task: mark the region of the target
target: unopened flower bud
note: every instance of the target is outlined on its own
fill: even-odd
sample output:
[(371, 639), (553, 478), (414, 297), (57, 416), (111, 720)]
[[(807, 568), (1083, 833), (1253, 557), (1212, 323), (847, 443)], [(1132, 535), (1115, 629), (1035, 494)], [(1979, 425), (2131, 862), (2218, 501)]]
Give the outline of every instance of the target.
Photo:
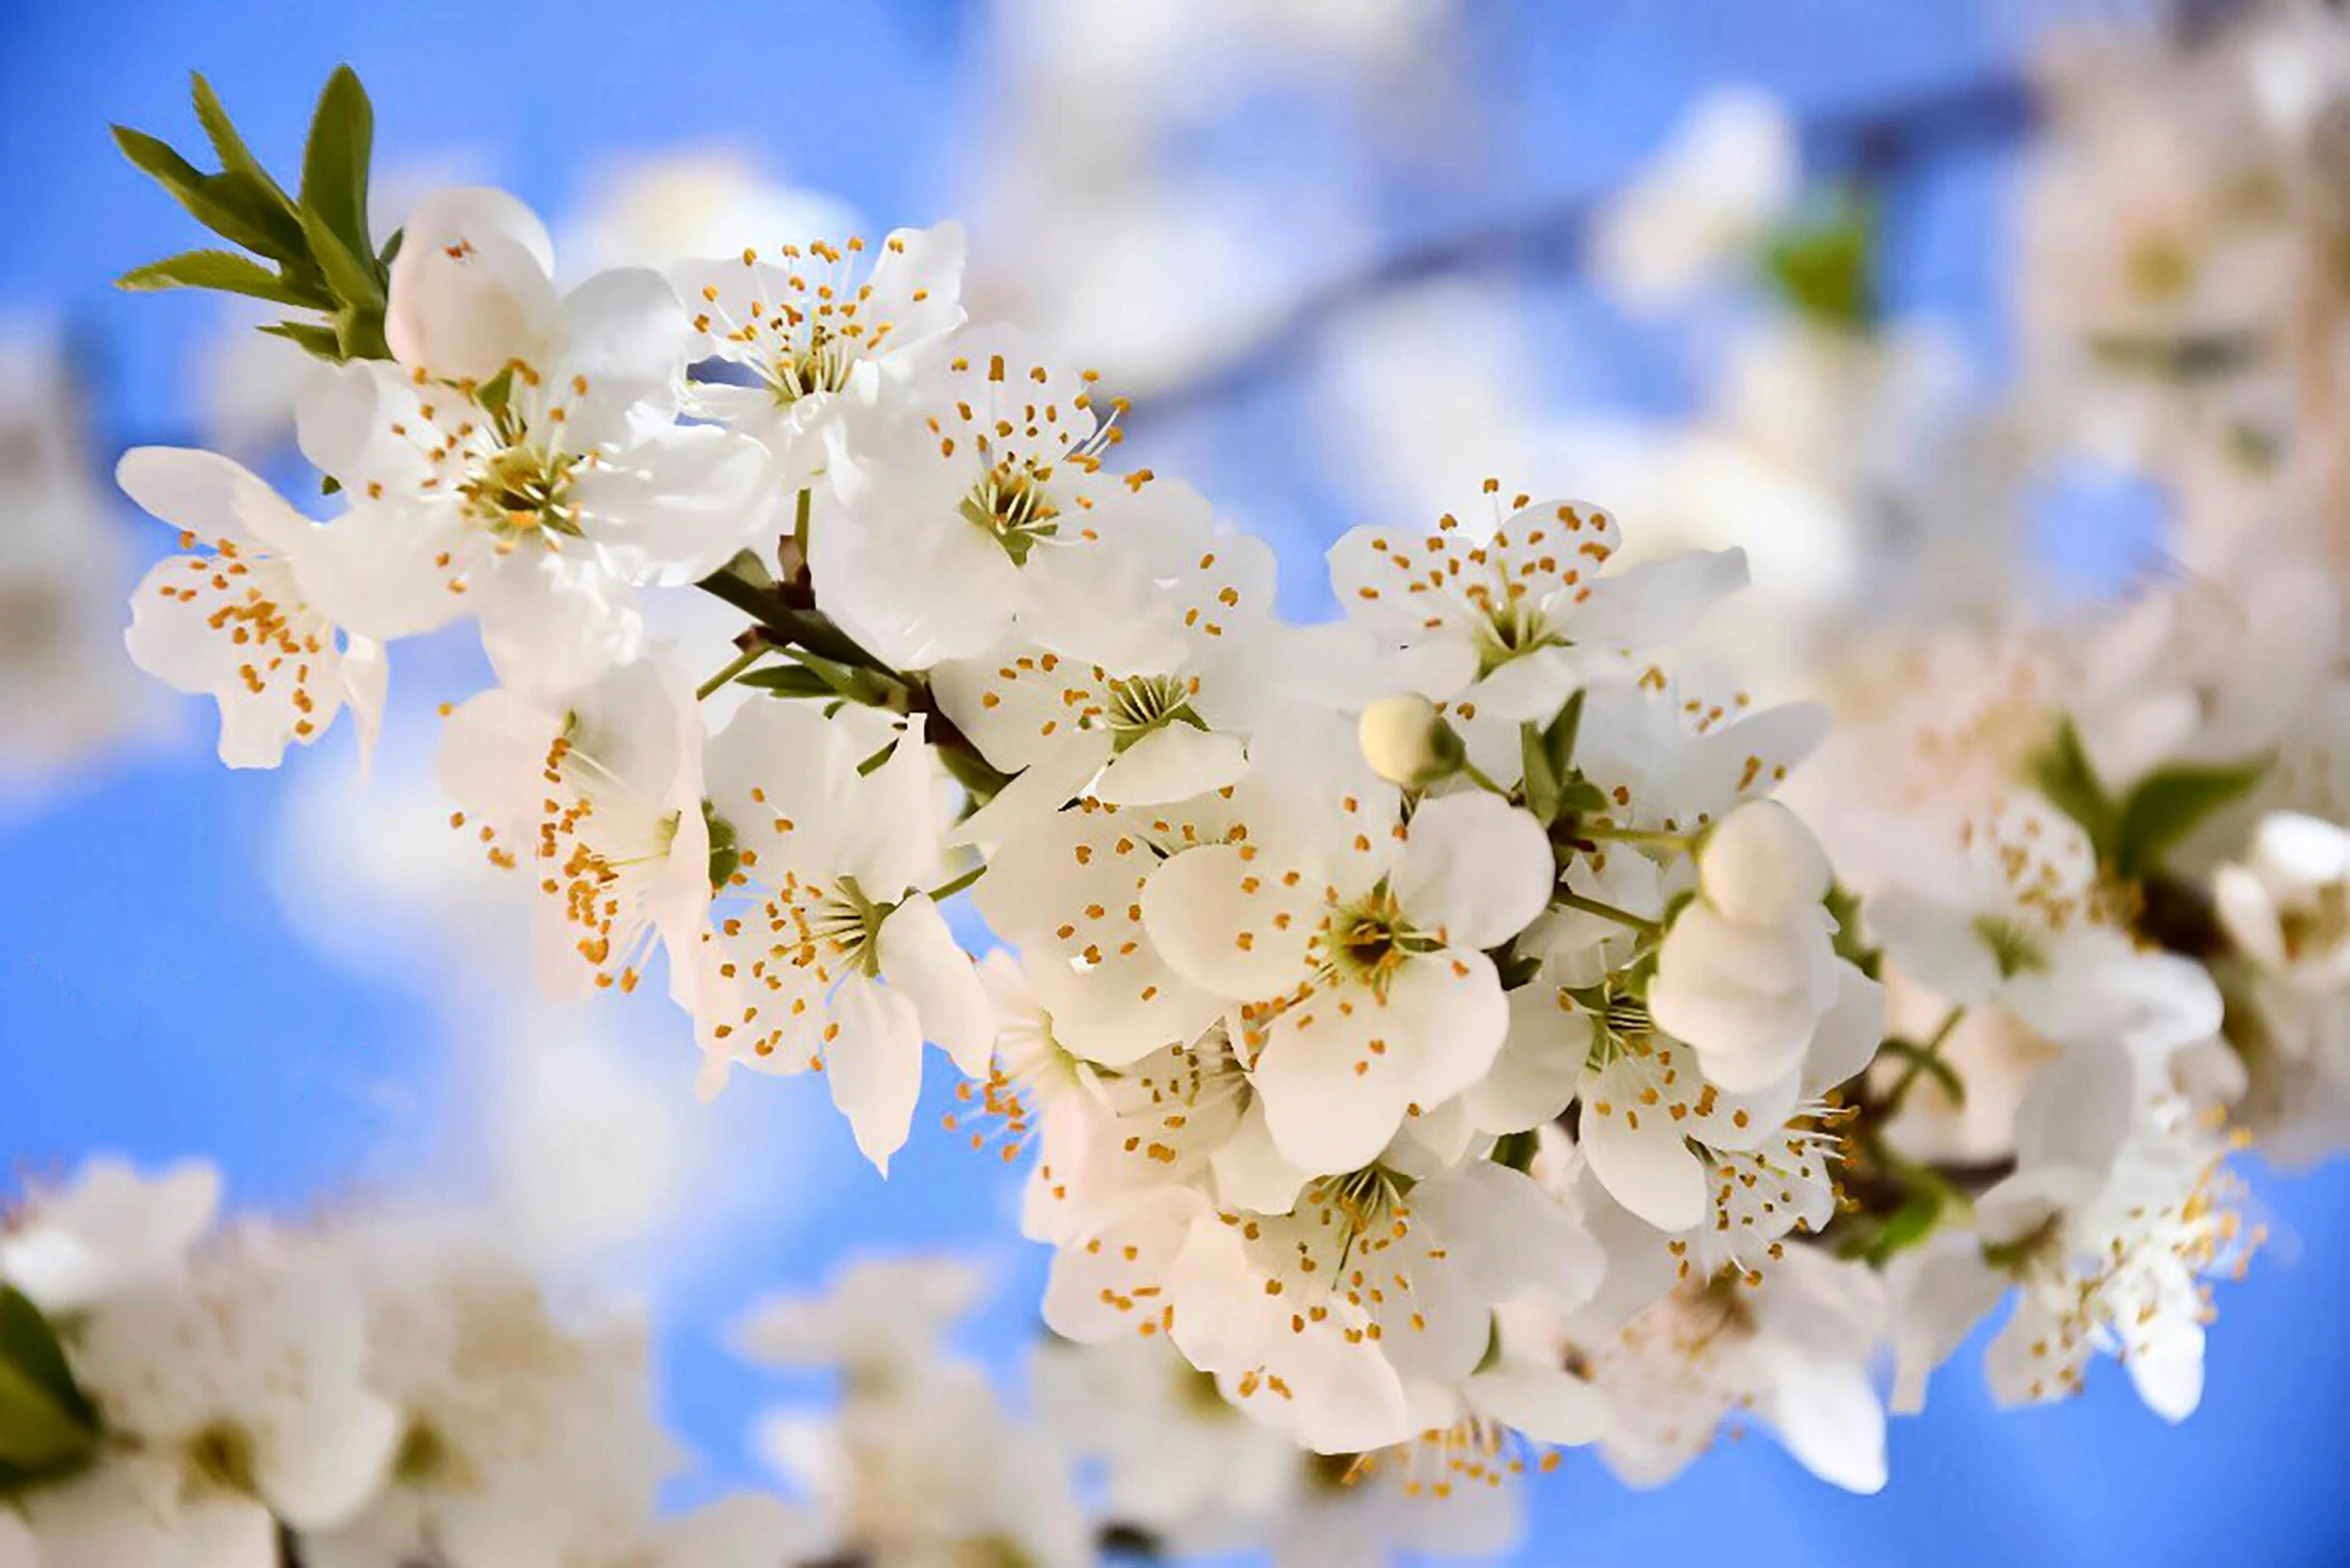
[(1700, 856), (1700, 878), (1707, 899), (1730, 919), (1757, 924), (1774, 924), (1787, 919), (1800, 907), (1819, 903), (1828, 892), (1832, 875), (1826, 856), (1807, 826), (1790, 810), (1774, 800), (1756, 800), (1740, 806), (1719, 822), (1706, 838)]
[(1425, 787), (1457, 772), (1466, 758), (1462, 741), (1432, 702), (1418, 695), (1406, 694), (1377, 699), (1363, 710), (1358, 729), (1361, 751), (1374, 772), (1387, 781), (1405, 787)]

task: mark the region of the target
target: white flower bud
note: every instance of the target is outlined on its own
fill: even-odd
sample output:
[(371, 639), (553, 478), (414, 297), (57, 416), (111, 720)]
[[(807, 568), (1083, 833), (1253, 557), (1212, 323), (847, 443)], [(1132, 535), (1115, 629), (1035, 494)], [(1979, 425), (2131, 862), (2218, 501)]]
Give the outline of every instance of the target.
[(1807, 826), (1789, 809), (1773, 800), (1757, 800), (1738, 807), (1712, 829), (1700, 854), (1700, 876), (1706, 899), (1729, 919), (1752, 924), (1777, 924), (1803, 906), (1820, 903), (1830, 888), (1831, 870), (1825, 854)]
[(1433, 703), (1423, 696), (1408, 694), (1377, 699), (1363, 710), (1358, 729), (1360, 748), (1371, 769), (1383, 779), (1403, 787), (1422, 787), (1447, 777), (1458, 770), (1464, 758), (1463, 744)]

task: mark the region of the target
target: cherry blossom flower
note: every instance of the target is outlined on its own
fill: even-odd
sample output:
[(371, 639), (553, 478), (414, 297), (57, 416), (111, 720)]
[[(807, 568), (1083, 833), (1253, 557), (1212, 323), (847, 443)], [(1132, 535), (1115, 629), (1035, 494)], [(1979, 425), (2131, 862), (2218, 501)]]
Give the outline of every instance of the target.
[(152, 568), (133, 596), (133, 620), (125, 639), (134, 663), (179, 690), (214, 697), (221, 715), (220, 756), (231, 767), (275, 767), (289, 744), (315, 742), (346, 705), (360, 727), (362, 754), (372, 747), (386, 698), (388, 664), (379, 642), (350, 633), (320, 597), (324, 575), (318, 565), (328, 530), (298, 513), (262, 481), (226, 458), (195, 450), (143, 447), (126, 453), (117, 468), (117, 482), (142, 507), (180, 531), (183, 551)]
[(493, 865), (528, 876), (535, 895), (535, 943), (542, 980), (556, 996), (577, 994), (591, 984), (634, 990), (657, 946), (668, 952), (670, 993), (684, 1003), (694, 996), (702, 921), (711, 897), (711, 835), (703, 810), (703, 732), (691, 695), (661, 660), (646, 660), (614, 669), (590, 686), (559, 699), (536, 698), (503, 686), (480, 694), (448, 715), (436, 765), (443, 787), (463, 808), (450, 816), (451, 827), (477, 835)]
[(676, 423), (693, 332), (683, 307), (657, 272), (606, 271), (559, 298), (550, 279), (551, 249), (535, 217), (502, 192), (454, 189), (426, 199), (412, 217), (393, 281), (389, 331), (397, 362), (356, 361), (324, 373), (301, 409), (302, 450), (352, 498), (351, 510), (321, 539), (317, 592), (355, 627), (380, 638), (414, 635), (471, 612), (501, 679), (541, 691), (571, 690), (637, 653), (643, 642), (635, 588), (695, 582), (768, 533), (774, 505), (763, 449), (745, 435)]
[(698, 353), (744, 368), (756, 384), (696, 383), (689, 396), (691, 408), (759, 441), (772, 454), (776, 487), (796, 492), (856, 452), (856, 421), (871, 419), (937, 360), (947, 335), (965, 319), (959, 300), (964, 248), (961, 226), (949, 222), (926, 230), (897, 229), (884, 238), (867, 275), (860, 277), (865, 243), (786, 245), (768, 259), (750, 248), (734, 259), (688, 263), (670, 272), (691, 313)]
[(705, 1057), (703, 1093), (716, 1093), (734, 1062), (787, 1075), (820, 1066), (864, 1153), (880, 1168), (905, 1140), (919, 1087), (924, 1036), (937, 1041), (966, 1075), (984, 1074), (995, 1032), (988, 996), (926, 889), (941, 880), (939, 774), (919, 725), (859, 724), (800, 703), (768, 702), (745, 707), (711, 744), (708, 771), (710, 809), (734, 857), (700, 946), (697, 1027)]

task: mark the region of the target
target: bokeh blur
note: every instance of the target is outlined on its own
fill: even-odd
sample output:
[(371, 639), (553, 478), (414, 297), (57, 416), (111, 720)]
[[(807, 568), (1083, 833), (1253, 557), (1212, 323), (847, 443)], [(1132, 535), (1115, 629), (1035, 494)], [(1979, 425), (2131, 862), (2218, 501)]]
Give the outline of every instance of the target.
[[(645, 1297), (657, 1317), (664, 1408), (704, 1461), (681, 1497), (758, 1476), (753, 1413), (792, 1388), (729, 1357), (722, 1327), (760, 1289), (817, 1285), (845, 1256), (910, 1246), (976, 1257), (998, 1287), (968, 1341), (1015, 1386), (1044, 1262), (1016, 1236), (1017, 1172), (936, 1128), (946, 1086), (884, 1184), (805, 1085), (760, 1083), (699, 1107), (681, 1022), (657, 1000), (556, 1008), (512, 984), (524, 925), (454, 834), (430, 779), (431, 705), (479, 684), (478, 652), (451, 636), (404, 660), (383, 743), (365, 777), (342, 735), (266, 774), (218, 767), (207, 712), (136, 676), (119, 641), (128, 587), (171, 538), (112, 491), (113, 456), (148, 441), (220, 445), (305, 493), (289, 430), (301, 356), (213, 298), (122, 295), (115, 275), (194, 242), (188, 221), (114, 152), (108, 122), (181, 134), (190, 68), (205, 71), (265, 159), (293, 159), (317, 83), (347, 60), (374, 95), (384, 232), (408, 195), (448, 179), (506, 185), (549, 216), (565, 271), (960, 216), (971, 228), (973, 315), (1019, 319), (1133, 401), (1128, 455), (1180, 473), (1282, 551), (1287, 609), (1326, 608), (1320, 551), (1349, 525), (1460, 506), (1484, 477), (1606, 502), (1645, 547), (1744, 544), (1757, 584), (1720, 633), (1768, 686), (1804, 688), (1819, 634), (1928, 579), (1950, 605), (2002, 594), (2093, 601), (2167, 558), (2170, 508), (2123, 442), (2021, 442), (2006, 394), (2027, 367), (2026, 191), (2054, 53), (2075, 30), (2140, 26), (2122, 7), (1993, 0), (974, 0), (319, 4), (13, 4), (0, 19), (0, 1106), (0, 1151), (43, 1171), (98, 1150), (217, 1159), (237, 1200), (291, 1212), (418, 1190), (494, 1211), (551, 1277)], [(2069, 1405), (2000, 1415), (1972, 1375), (1946, 1375), (1926, 1416), (1893, 1425), (1889, 1489), (1861, 1499), (1823, 1487), (1768, 1443), (1729, 1443), (1661, 1492), (1627, 1490), (1585, 1459), (1533, 1486), (1528, 1564), (2350, 1561), (2335, 1428), (2350, 1381), (2350, 1177), (2339, 1167), (2262, 1179), (2272, 1244), (2224, 1302), (2203, 1409), (2172, 1430), (2109, 1374)], [(1830, 260), (1757, 270), (1764, 236), (1798, 226), (1828, 253), (1847, 220), (1861, 224), (1870, 331), (1831, 340), (1810, 323), (1849, 283)]]

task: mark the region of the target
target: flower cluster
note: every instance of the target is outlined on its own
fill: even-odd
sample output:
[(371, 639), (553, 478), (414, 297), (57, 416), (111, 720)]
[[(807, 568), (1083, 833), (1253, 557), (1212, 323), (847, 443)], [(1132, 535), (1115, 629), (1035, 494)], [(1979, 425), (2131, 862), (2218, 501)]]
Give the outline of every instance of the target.
[[(338, 75), (312, 135), (322, 189), (288, 197), (229, 138), (210, 177), (126, 134), (126, 149), (198, 210), (294, 212), (300, 243), (134, 273), (141, 284), (237, 287), (307, 313), (277, 328), (324, 361), (300, 407), (300, 443), (335, 500), (317, 521), (223, 456), (143, 447), (122, 459), (122, 487), (183, 541), (138, 590), (129, 645), (143, 667), (219, 702), (224, 761), (271, 766), (350, 708), (364, 747), (382, 718), (393, 644), (461, 622), (477, 633), (496, 684), (444, 707), (437, 762), (452, 827), (531, 891), (540, 982), (559, 996), (659, 983), (690, 1020), (704, 1097), (737, 1076), (820, 1073), (863, 1154), (883, 1171), (910, 1137), (933, 1046), (960, 1080), (950, 1132), (1029, 1167), (1021, 1228), (1051, 1251), (1047, 1388), (1139, 1530), (1201, 1545), (1322, 1524), (1400, 1540), (1428, 1502), (1487, 1492), (1581, 1444), (1634, 1485), (1669, 1479), (1729, 1424), (1760, 1421), (1822, 1479), (1865, 1492), (1886, 1479), (1878, 1352), (1893, 1348), (1896, 1409), (2000, 1302), (2015, 1302), (1986, 1366), (2003, 1400), (2070, 1393), (2104, 1352), (2174, 1419), (2198, 1398), (2207, 1283), (2249, 1255), (2224, 1158), (2249, 1130), (2350, 1105), (2350, 1037), (2331, 1022), (2350, 975), (2350, 845), (2328, 792), (2343, 665), (2331, 578), (2253, 552), (2091, 625), (1944, 639), (1827, 679), (1855, 722), (1781, 799), (1829, 730), (1826, 704), (1762, 704), (1675, 653), (1748, 575), (1737, 548), (1619, 561), (1626, 531), (1603, 505), (1485, 487), (1451, 514), (1364, 523), (1328, 550), (1331, 620), (1283, 617), (1273, 552), (1180, 481), (1123, 460), (1124, 405), (1009, 327), (966, 321), (955, 225), (600, 272), (560, 291), (546, 229), (502, 192), (436, 192), (379, 248), (334, 168), (365, 186), (364, 97)], [(1007, 1429), (982, 1381), (926, 1348), (968, 1290), (922, 1271), (850, 1277), (832, 1303), (779, 1305), (745, 1332), (772, 1359), (843, 1367), (848, 1406), (796, 1468), (827, 1501), (832, 1551), (916, 1559), (954, 1540), (1060, 1562), (1088, 1541), (1058, 1506), (1001, 1512), (1051, 1468)], [(1836, 333), (1866, 336), (1868, 301), (1843, 220), (1771, 253)], [(1720, 249), (1772, 215), (1711, 212), (1693, 149), (1631, 232)], [(688, 594), (738, 615), (733, 658), (705, 672), (664, 629)], [(1147, 1471), (1194, 1428), (1208, 1436), (1172, 1478)], [(966, 895), (994, 943), (959, 941), (950, 917)], [(361, 1399), (336, 1416), (354, 1435), (385, 1425)]]
[(62, 1187), (33, 1192), (0, 1230), (0, 1373), (6, 1377), (4, 1478), (16, 1508), (0, 1514), (0, 1561), (32, 1568), (391, 1568), (408, 1563), (503, 1563), (595, 1568), (773, 1564), (792, 1517), (780, 1498), (744, 1493), (678, 1519), (658, 1516), (656, 1492), (679, 1458), (655, 1417), (642, 1325), (632, 1314), (563, 1319), (488, 1233), (460, 1220), (376, 1215), (311, 1227), (215, 1218), (221, 1180), (212, 1168), (190, 1162), (150, 1177), (101, 1158)]

